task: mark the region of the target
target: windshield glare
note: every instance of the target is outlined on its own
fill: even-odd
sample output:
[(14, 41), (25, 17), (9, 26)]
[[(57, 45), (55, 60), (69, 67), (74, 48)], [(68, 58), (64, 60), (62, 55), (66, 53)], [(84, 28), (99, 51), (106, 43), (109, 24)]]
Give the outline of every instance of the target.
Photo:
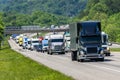
[(32, 41), (32, 43), (39, 43), (39, 41)]

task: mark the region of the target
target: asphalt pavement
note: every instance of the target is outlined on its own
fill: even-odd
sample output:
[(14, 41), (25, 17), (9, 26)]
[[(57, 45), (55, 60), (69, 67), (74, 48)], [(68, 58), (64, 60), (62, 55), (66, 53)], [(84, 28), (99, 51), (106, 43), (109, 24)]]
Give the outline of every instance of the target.
[(114, 44), (116, 43), (112, 44), (113, 45), (109, 47), (111, 48), (120, 48), (120, 44)]

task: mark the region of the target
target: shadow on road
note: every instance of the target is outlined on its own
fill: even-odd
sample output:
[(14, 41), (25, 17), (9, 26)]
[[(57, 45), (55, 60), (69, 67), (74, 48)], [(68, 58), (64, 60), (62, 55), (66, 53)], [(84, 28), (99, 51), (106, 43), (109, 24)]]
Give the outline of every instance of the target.
[(111, 59), (104, 59), (104, 61), (96, 60), (83, 60), (85, 61), (81, 63), (90, 62), (101, 62), (99, 63), (104, 62), (102, 63), (106, 62), (115, 61)]

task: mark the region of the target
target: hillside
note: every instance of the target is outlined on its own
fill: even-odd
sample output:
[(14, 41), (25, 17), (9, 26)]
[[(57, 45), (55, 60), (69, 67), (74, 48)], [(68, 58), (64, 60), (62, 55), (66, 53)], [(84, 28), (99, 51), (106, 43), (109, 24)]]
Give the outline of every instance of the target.
[(21, 13), (30, 14), (35, 11), (42, 11), (51, 13), (59, 15), (69, 16), (72, 17), (70, 16), (74, 16), (79, 13), (80, 13), (80, 11), (84, 9), (86, 5), (87, 1), (88, 0), (0, 0), (0, 11), (9, 12), (13, 11)]
[(7, 4), (7, 2), (10, 0), (0, 0), (0, 11), (2, 11)]
[(120, 42), (120, 6), (119, 8), (120, 4), (120, 1), (118, 0), (88, 0), (88, 2), (86, 8), (76, 17), (74, 21), (78, 21), (91, 20), (100, 20), (102, 23), (102, 30), (109, 34), (110, 41), (119, 42)]

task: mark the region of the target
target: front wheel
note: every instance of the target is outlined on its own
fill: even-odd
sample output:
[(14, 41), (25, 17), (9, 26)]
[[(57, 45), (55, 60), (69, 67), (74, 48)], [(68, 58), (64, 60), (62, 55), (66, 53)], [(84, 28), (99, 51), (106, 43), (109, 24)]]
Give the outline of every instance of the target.
[(80, 59), (80, 62), (84, 62), (84, 59)]
[(65, 54), (65, 52), (61, 52), (61, 54)]
[(50, 56), (51, 55), (54, 53), (50, 52)]
[(47, 51), (47, 54), (49, 54), (49, 51)]
[(106, 53), (106, 56), (110, 56), (110, 53)]
[(72, 61), (76, 61), (77, 59), (77, 51), (72, 51), (71, 55)]

